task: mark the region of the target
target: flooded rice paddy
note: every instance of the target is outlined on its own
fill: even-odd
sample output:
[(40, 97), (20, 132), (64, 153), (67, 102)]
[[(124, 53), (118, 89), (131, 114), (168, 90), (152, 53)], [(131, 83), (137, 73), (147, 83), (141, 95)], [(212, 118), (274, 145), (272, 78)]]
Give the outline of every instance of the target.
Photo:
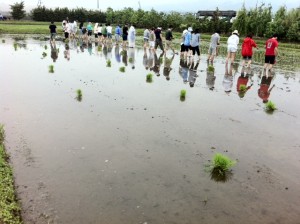
[[(66, 47), (64, 43), (57, 42), (58, 54), (54, 53), (48, 41), (21, 40), (16, 43), (7, 36), (0, 45), (0, 122), (5, 125), (7, 147), (14, 169), (18, 194), (22, 204), (24, 223), (47, 223), (80, 224), (84, 223), (125, 224), (137, 224), (260, 223), (299, 223), (300, 215), (300, 103), (300, 71), (289, 72), (276, 67), (274, 77), (264, 78), (262, 66), (254, 63), (251, 69), (243, 70), (239, 64), (226, 68), (224, 58), (217, 57), (214, 64), (214, 71), (209, 73), (205, 54), (201, 54), (201, 60), (180, 61), (180, 56), (168, 53), (166, 58), (158, 51), (156, 56), (139, 48), (124, 50), (116, 46), (99, 48), (94, 44), (85, 46), (72, 42)], [(237, 161), (229, 178), (218, 182), (205, 167), (210, 164), (214, 154), (219, 152)], [(263, 98), (275, 102), (277, 109), (272, 113), (266, 113)], [(180, 99), (180, 90), (186, 90), (185, 100)], [(237, 91), (240, 85), (246, 85), (246, 92)], [(153, 73), (152, 82), (146, 82), (146, 76)], [(53, 73), (49, 72), (49, 65), (53, 65)], [(81, 90), (82, 97), (78, 97), (77, 90)], [(107, 60), (111, 60), (111, 67), (107, 66)], [(241, 78), (241, 72), (248, 75)], [(125, 72), (119, 70), (124, 66)]]

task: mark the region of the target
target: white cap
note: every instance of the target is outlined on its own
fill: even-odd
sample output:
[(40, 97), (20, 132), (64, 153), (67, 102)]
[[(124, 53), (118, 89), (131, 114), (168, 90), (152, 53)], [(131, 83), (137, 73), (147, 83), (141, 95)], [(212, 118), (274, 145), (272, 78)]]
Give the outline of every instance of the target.
[(189, 27), (188, 30), (189, 32), (193, 31), (192, 27)]

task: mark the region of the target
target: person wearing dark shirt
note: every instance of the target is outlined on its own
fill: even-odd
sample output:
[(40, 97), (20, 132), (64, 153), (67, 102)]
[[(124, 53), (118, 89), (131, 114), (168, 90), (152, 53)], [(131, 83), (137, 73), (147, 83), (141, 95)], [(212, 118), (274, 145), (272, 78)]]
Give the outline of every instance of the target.
[(159, 27), (154, 31), (155, 35), (155, 48), (154, 46), (155, 50), (156, 50), (159, 45), (160, 47), (160, 48), (164, 53), (164, 48), (162, 42), (162, 40), (161, 27)]
[(123, 47), (126, 47), (127, 46), (128, 32), (128, 26), (129, 25), (125, 24), (122, 30), (123, 32), (122, 31), (123, 35), (122, 34), (123, 41)]
[(53, 21), (52, 21), (50, 25), (49, 24), (50, 34), (50, 41), (55, 41), (56, 32), (56, 28), (57, 28)]
[(170, 48), (173, 52), (174, 55), (175, 53), (175, 51), (172, 45), (173, 35), (172, 36), (172, 31), (173, 27), (171, 26), (169, 26), (168, 30), (166, 32), (165, 39), (166, 37), (165, 52)]

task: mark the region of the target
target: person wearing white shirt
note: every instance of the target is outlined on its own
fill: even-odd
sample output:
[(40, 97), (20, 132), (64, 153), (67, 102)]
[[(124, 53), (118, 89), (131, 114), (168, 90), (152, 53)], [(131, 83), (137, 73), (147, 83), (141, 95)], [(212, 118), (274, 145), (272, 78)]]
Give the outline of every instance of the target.
[(227, 64), (230, 59), (232, 65), (233, 62), (234, 63), (235, 58), (237, 50), (238, 50), (239, 38), (239, 34), (237, 30), (235, 30), (231, 33), (233, 34), (228, 38), (227, 43), (227, 55), (226, 62)]

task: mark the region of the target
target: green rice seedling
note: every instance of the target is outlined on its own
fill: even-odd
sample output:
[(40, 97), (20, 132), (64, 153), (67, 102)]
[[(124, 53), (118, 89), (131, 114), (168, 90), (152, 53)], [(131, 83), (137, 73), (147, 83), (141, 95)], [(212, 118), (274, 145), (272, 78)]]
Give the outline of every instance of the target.
[(46, 51), (45, 53), (44, 51), (42, 54), (43, 57), (46, 57), (47, 55)]
[(152, 83), (153, 79), (153, 74), (149, 73), (150, 74), (147, 74), (146, 78), (146, 82), (151, 83)]
[(181, 90), (180, 93), (180, 100), (183, 101), (185, 100), (186, 96), (186, 90)]
[(54, 73), (54, 65), (49, 65), (49, 73)]
[(239, 91), (240, 90), (241, 92), (245, 92), (247, 89), (246, 85), (240, 85)]
[(214, 72), (215, 70), (215, 69), (213, 65), (209, 65), (207, 69), (208, 72)]
[(17, 51), (18, 45), (15, 41), (13, 45), (13, 46), (15, 50), (16, 51)]
[(77, 89), (76, 92), (77, 96), (76, 94), (76, 98), (79, 102), (82, 101), (82, 93), (81, 89)]
[(77, 42), (77, 46), (80, 46), (80, 44), (81, 43)]
[(121, 72), (125, 72), (125, 67), (123, 66), (119, 68), (120, 73)]
[(212, 165), (212, 169), (216, 171), (221, 175), (225, 175), (226, 172), (232, 167), (236, 164), (236, 161), (231, 160), (230, 158), (226, 156), (219, 153), (216, 153), (213, 158)]
[(106, 63), (107, 68), (108, 67), (111, 67), (111, 60), (108, 59)]
[(5, 39), (2, 39), (2, 43), (5, 43)]
[(100, 44), (97, 49), (99, 52), (102, 51), (102, 46)]
[(277, 109), (275, 104), (271, 101), (268, 101), (265, 106), (265, 110), (268, 112), (272, 112)]
[(44, 49), (47, 50), (48, 48), (47, 44), (46, 46), (45, 44)]
[(128, 59), (129, 63), (133, 63), (133, 58), (130, 58)]
[(65, 39), (64, 41), (67, 45), (69, 43), (69, 39)]

